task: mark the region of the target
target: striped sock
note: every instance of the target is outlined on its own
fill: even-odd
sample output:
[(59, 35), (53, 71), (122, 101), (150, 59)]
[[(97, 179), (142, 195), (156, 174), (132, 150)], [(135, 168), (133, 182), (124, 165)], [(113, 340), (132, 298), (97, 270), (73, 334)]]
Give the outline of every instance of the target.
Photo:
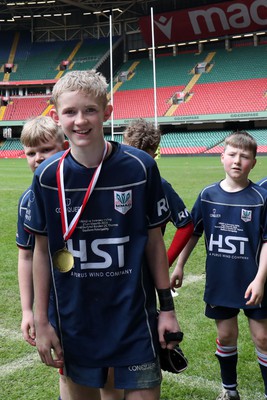
[(262, 376), (264, 382), (265, 390), (265, 396), (267, 399), (267, 354), (264, 354), (258, 351), (260, 350), (256, 349), (256, 352)]
[(236, 391), (237, 385), (237, 363), (238, 357), (237, 346), (222, 346), (218, 339), (215, 340), (217, 345), (215, 354), (217, 357), (220, 364), (221, 376), (223, 387), (227, 390), (232, 391)]

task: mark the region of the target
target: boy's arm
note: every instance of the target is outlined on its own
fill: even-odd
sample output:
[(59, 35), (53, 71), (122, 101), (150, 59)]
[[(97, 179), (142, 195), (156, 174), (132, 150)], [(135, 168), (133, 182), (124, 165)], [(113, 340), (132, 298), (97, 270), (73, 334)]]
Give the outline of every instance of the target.
[(172, 289), (176, 288), (181, 287), (183, 279), (183, 273), (184, 267), (190, 255), (197, 243), (200, 237), (195, 235), (192, 235), (191, 237), (180, 254), (175, 268), (172, 273), (171, 276), (170, 284)]
[(49, 295), (50, 291), (50, 267), (48, 249), (48, 241), (47, 236), (35, 235), (35, 246), (33, 258), (33, 278), (35, 298), (35, 310), (36, 344), (41, 360), (47, 365), (57, 368), (63, 367), (63, 352), (57, 335), (54, 329), (50, 324), (48, 318)]
[[(167, 257), (165, 245), (163, 239), (162, 233), (160, 228), (156, 228), (148, 230), (148, 240), (146, 248), (146, 255), (148, 262), (149, 267), (153, 278), (155, 287), (157, 291), (163, 290), (164, 291), (169, 292), (171, 298), (170, 299), (173, 305), (173, 301), (171, 296), (169, 276), (169, 270)], [(162, 347), (165, 348), (165, 347), (172, 348), (178, 342), (172, 342), (167, 345), (164, 337), (164, 333), (169, 332), (176, 332), (181, 331), (175, 314), (174, 306), (172, 307), (168, 307), (167, 306), (168, 310), (159, 313), (158, 322), (158, 326), (159, 340)]]
[(264, 242), (262, 246), (261, 252), (260, 255), (258, 271), (254, 279), (250, 284), (247, 289), (244, 296), (248, 300), (245, 305), (256, 305), (261, 303), (264, 295), (264, 288), (267, 277), (267, 242)]
[(167, 252), (168, 258), (169, 267), (172, 267), (171, 266), (189, 240), (193, 232), (194, 228), (193, 222), (191, 221), (187, 224), (177, 229), (174, 236), (171, 244)]
[(34, 298), (33, 283), (32, 270), (33, 254), (31, 249), (26, 249), (18, 248), (18, 276), (20, 296), (22, 312), (22, 318), (21, 327), (22, 333), (24, 338), (30, 345), (35, 346), (35, 332), (33, 310), (33, 302)]

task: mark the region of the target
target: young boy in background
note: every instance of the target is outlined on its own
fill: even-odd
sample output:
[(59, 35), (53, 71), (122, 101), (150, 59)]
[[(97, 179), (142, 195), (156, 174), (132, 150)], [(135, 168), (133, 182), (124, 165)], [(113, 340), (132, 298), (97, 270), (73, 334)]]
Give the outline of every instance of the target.
[(225, 146), (221, 158), (225, 173), (225, 179), (205, 187), (199, 195), (192, 210), (192, 215), (195, 228), (192, 236), (180, 255), (176, 266), (171, 277), (171, 287), (176, 288), (181, 286), (183, 278), (183, 270), (188, 258), (204, 231), (207, 255), (206, 260), (206, 283), (204, 297), (206, 305), (205, 315), (209, 318), (214, 319), (217, 327), (216, 353), (220, 366), (222, 385), (222, 392), (216, 399), (221, 400), (239, 400), (240, 396), (237, 390), (238, 330), (238, 313), (243, 310), (248, 319), (251, 336), (255, 345), (257, 357), (265, 387), (265, 395), (267, 399), (267, 293), (266, 289), (267, 266), (267, 191), (250, 181), (248, 177), (256, 162), (257, 144), (252, 136), (246, 132), (240, 131), (232, 134), (225, 139)]
[[(92, 71), (69, 71), (53, 86), (52, 97), (55, 108), (51, 113), (54, 120), (61, 127), (71, 143), (70, 151), (46, 161), (35, 171), (32, 187), (34, 195), (28, 204), (25, 227), (35, 234), (35, 246), (33, 267), (35, 306), (36, 343), (42, 361), (47, 365), (59, 368), (63, 367), (71, 400), (99, 400), (99, 389), (105, 385), (109, 368), (114, 367), (115, 388), (124, 389), (126, 400), (160, 400), (161, 373), (158, 356), (158, 342), (164, 348), (173, 348), (178, 342), (179, 325), (176, 318), (170, 287), (167, 257), (160, 226), (168, 220), (169, 212), (155, 161), (148, 154), (132, 147), (104, 141), (103, 124), (111, 116), (112, 106), (107, 103), (107, 83), (102, 74)], [(55, 306), (48, 317), (49, 292), (51, 283), (54, 291)], [(176, 338), (167, 345), (164, 336), (166, 332), (172, 332)], [(155, 289), (159, 295), (160, 312), (157, 318)]]
[[(171, 212), (169, 221), (171, 221), (176, 228), (176, 231), (171, 244), (167, 252), (169, 268), (172, 265), (191, 236), (193, 231), (193, 224), (191, 216), (186, 207), (183, 201), (178, 194), (174, 190), (170, 184), (165, 179), (161, 177), (164, 192), (168, 202), (169, 208)], [(127, 126), (123, 134), (123, 143), (142, 150), (149, 154), (151, 157), (155, 158), (157, 154), (157, 150), (161, 139), (161, 132), (153, 123), (141, 118), (140, 119), (134, 120)], [(110, 369), (109, 374), (108, 384), (105, 388), (101, 390), (101, 400), (119, 400), (123, 399), (123, 391), (120, 392), (112, 387), (113, 375), (113, 371)], [(162, 227), (162, 233), (164, 233), (166, 226)]]
[[(18, 276), (22, 314), (21, 328), (24, 340), (34, 347), (36, 337), (35, 330), (33, 310), (34, 297), (32, 268), (34, 244), (34, 236), (24, 229), (24, 222), (28, 201), (30, 201), (32, 193), (30, 186), (22, 195), (19, 200), (18, 209), (18, 215), (16, 241), (18, 248)], [(64, 134), (50, 116), (39, 116), (38, 117), (30, 119), (24, 124), (20, 139), (23, 146), (27, 162), (33, 173), (41, 163), (52, 155), (67, 148), (69, 143), (65, 140)], [(61, 396), (63, 389), (63, 378), (61, 378)], [(63, 400), (67, 400), (66, 396), (63, 396)]]
[[(192, 218), (183, 201), (178, 194), (172, 187), (171, 184), (161, 177), (164, 192), (167, 199), (170, 211), (171, 211), (170, 220), (177, 229), (167, 252), (169, 265), (170, 268), (191, 236), (193, 232), (193, 225)], [(154, 158), (156, 157), (157, 153), (156, 154), (161, 138), (161, 133), (159, 129), (154, 126), (153, 122), (149, 122), (141, 118), (133, 121), (128, 125), (123, 134), (123, 142), (128, 145), (135, 147), (144, 151)], [(166, 227), (166, 224), (163, 230), (163, 235)]]

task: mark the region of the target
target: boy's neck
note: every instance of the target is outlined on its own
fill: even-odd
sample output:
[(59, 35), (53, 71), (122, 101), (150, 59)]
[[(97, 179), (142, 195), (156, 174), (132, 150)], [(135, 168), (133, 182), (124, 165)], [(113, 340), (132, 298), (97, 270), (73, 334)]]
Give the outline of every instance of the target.
[[(85, 148), (73, 148), (71, 149), (71, 153), (74, 159), (78, 162), (84, 166), (88, 168), (96, 168), (101, 162), (105, 148), (105, 141), (104, 141), (102, 146), (98, 144), (99, 145), (95, 147)], [(105, 159), (109, 156), (112, 149), (112, 147), (107, 141), (107, 147), (108, 145), (106, 156), (105, 154)]]
[(245, 179), (241, 181), (235, 181), (226, 177), (225, 179), (220, 182), (220, 184), (221, 188), (227, 192), (236, 192), (240, 191), (244, 189), (248, 186), (250, 182), (248, 178)]

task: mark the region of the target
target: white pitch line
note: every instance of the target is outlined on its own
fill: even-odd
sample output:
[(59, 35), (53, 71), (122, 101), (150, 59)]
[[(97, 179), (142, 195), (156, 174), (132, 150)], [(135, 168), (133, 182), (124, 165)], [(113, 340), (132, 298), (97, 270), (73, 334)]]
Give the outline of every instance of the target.
[(0, 337), (6, 337), (10, 340), (14, 340), (17, 341), (19, 340), (23, 340), (22, 333), (21, 333), (18, 331), (13, 330), (0, 327)]
[[(15, 372), (26, 367), (31, 366), (37, 362), (38, 362), (39, 356), (36, 349), (36, 352), (31, 352), (25, 356), (21, 358), (15, 360), (6, 364), (0, 365), (0, 377), (2, 378)], [(1, 327), (0, 328), (0, 338), (8, 338), (8, 340), (17, 341), (23, 341), (22, 333), (19, 331), (8, 329)]]
[(216, 392), (220, 391), (221, 387), (221, 385), (217, 383), (212, 380), (208, 380), (204, 378), (197, 376), (189, 375), (185, 373), (178, 374), (174, 374), (167, 372), (164, 371), (163, 373), (169, 381), (172, 381), (176, 383), (180, 383), (178, 384), (184, 386), (191, 388), (197, 387), (206, 388)]
[(184, 277), (186, 278), (184, 278), (182, 287), (205, 279), (205, 278), (204, 274), (200, 275), (188, 275)]
[[(26, 366), (30, 366), (37, 362), (39, 358), (37, 351), (36, 353), (32, 353), (20, 359), (11, 362), (11, 363), (0, 366), (0, 376), (2, 377), (11, 374), (16, 371), (25, 367)], [(22, 333), (18, 331), (13, 330), (4, 328), (0, 326), (0, 338), (5, 336), (9, 340), (19, 341), (23, 340)], [(183, 287), (200, 280), (203, 279), (203, 276), (195, 275), (187, 275), (184, 280)]]
[(191, 284), (199, 281), (204, 280), (204, 275), (188, 275), (183, 279), (183, 283), (181, 288), (175, 289), (175, 291), (172, 291), (172, 297), (177, 297), (179, 294), (179, 292), (182, 288), (187, 286)]
[(15, 360), (7, 364), (0, 366), (0, 377), (2, 378), (26, 367), (30, 367), (37, 363), (39, 359), (39, 361), (40, 361), (38, 353), (37, 354), (37, 350), (36, 353), (32, 353), (25, 356), (21, 358)]
[[(163, 375), (168, 382), (169, 383), (174, 382), (180, 386), (193, 389), (197, 387), (203, 389), (209, 389), (211, 393), (214, 393), (214, 399), (218, 395), (222, 387), (220, 383), (197, 376), (189, 375), (185, 372), (180, 374), (174, 374), (163, 371)], [(253, 400), (262, 400), (264, 395), (263, 396), (263, 392), (259, 392), (251, 391), (246, 389), (240, 388), (240, 393), (242, 400), (251, 400), (253, 397)], [(160, 399), (163, 400), (165, 399)]]
[[(188, 372), (182, 373), (177, 375), (163, 371), (163, 375), (167, 382), (179, 383), (178, 384), (187, 388), (194, 388), (198, 387), (202, 389), (209, 389), (211, 393), (215, 393), (215, 397), (221, 389), (221, 385), (215, 381), (206, 379), (198, 376), (189, 375)], [(2, 378), (6, 376), (14, 373), (19, 370), (33, 365), (41, 361), (40, 360), (37, 350), (36, 352), (32, 352), (24, 357), (21, 358), (4, 365), (0, 366), (0, 377)], [(22, 335), (19, 331), (15, 331), (10, 329), (7, 329), (0, 327), (0, 337), (8, 337), (9, 340), (15, 340), (13, 341), (23, 340)], [(241, 395), (243, 400), (249, 400), (253, 397), (253, 400), (261, 400), (263, 397), (263, 393), (252, 391), (240, 388)], [(205, 278), (204, 274), (202, 275), (187, 275), (184, 279), (182, 287), (204, 279)]]

